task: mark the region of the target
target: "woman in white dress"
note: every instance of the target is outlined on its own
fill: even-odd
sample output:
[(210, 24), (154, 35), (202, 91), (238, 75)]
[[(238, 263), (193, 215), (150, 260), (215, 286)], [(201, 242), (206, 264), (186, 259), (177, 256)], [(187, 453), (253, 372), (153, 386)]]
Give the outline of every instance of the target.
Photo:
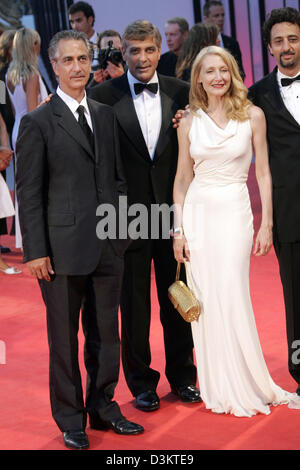
[[(16, 33), (14, 37), (12, 53), (12, 60), (8, 69), (6, 77), (6, 83), (10, 98), (14, 108), (15, 114), (15, 121), (12, 134), (12, 143), (14, 151), (15, 148), (20, 122), (23, 116), (27, 113), (35, 109), (48, 95), (46, 88), (38, 72), (38, 57), (40, 50), (40, 36), (36, 31), (29, 28), (20, 28)], [(17, 201), (15, 199), (16, 219), (16, 248), (22, 248), (22, 241), (19, 222)]]
[(256, 172), (262, 207), (262, 220), (254, 245), (254, 254), (260, 256), (268, 253), (272, 245), (272, 185), (268, 159), (265, 118), (263, 112), (247, 100), (247, 90), (242, 81), (234, 58), (225, 50), (216, 46), (211, 46), (202, 50), (194, 62), (191, 79), (190, 108), (181, 120), (178, 130), (179, 150), (178, 166), (174, 186), (174, 202), (176, 206), (174, 232), (174, 252), (176, 260), (186, 263), (188, 284), (203, 305), (199, 320), (192, 323), (192, 327), (201, 396), (207, 408), (217, 413), (226, 413), (250, 417), (258, 413), (270, 414), (270, 404), (290, 403), (290, 407), (298, 407), (297, 396), (283, 390), (275, 384), (269, 374), (262, 352), (256, 328), (249, 291), (249, 271), (250, 257), (253, 244), (253, 219), (246, 182), (253, 152), (255, 156)]
[[(8, 136), (3, 118), (0, 112), (0, 219), (4, 218), (9, 217), (15, 214), (14, 208), (10, 194), (9, 189), (1, 173), (4, 170), (9, 166), (12, 155), (12, 151), (8, 147)], [(22, 272), (14, 267), (10, 267), (3, 259), (0, 253), (0, 272), (7, 274), (17, 274)]]

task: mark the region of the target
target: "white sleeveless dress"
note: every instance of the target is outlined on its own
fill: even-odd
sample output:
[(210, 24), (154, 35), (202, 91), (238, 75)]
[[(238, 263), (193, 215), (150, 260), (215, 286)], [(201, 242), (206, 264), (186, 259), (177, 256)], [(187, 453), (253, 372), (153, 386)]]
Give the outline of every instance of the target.
[(246, 182), (252, 157), (252, 132), (249, 120), (241, 123), (231, 120), (224, 130), (217, 126), (211, 118), (200, 109), (193, 118), (189, 135), (191, 156), (194, 161), (194, 178), (187, 191), (183, 212), (183, 226), (190, 250), (190, 261), (187, 265), (188, 283), (202, 304), (203, 309), (198, 321), (192, 323), (192, 327), (201, 396), (207, 408), (217, 413), (230, 413), (240, 417), (250, 417), (258, 413), (270, 414), (269, 404), (290, 403), (290, 407), (298, 408), (300, 397), (285, 391), (275, 384), (269, 374), (262, 352), (257, 332), (249, 291), (249, 272), (250, 258), (253, 242), (253, 219)]
[(1, 173), (0, 174), (0, 218), (6, 218), (14, 215), (16, 213), (15, 212), (12, 200), (10, 194), (9, 189)]
[[(23, 81), (21, 80), (19, 84), (17, 84), (12, 94), (7, 86), (10, 99), (13, 104), (15, 111), (15, 120), (13, 129), (12, 134), (12, 144), (14, 152), (18, 135), (19, 127), (22, 118), (27, 112), (27, 107), (26, 94), (23, 87)], [(16, 248), (22, 248), (22, 240), (19, 222), (18, 205), (15, 190), (15, 213), (16, 211), (15, 220), (16, 242)], [(39, 78), (40, 92), (38, 99), (38, 103), (41, 103), (48, 95), (47, 90), (40, 76)], [(17, 169), (17, 161), (16, 164)]]

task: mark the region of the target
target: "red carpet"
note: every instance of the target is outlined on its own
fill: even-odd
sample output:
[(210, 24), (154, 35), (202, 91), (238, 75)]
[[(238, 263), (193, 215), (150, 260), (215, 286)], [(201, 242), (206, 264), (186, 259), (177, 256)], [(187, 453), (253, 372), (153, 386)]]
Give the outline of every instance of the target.
[[(116, 397), (126, 417), (143, 425), (146, 432), (142, 435), (129, 437), (119, 436), (111, 431), (105, 432), (87, 429), (91, 450), (202, 450), (286, 449), (295, 450), (299, 448), (298, 424), (300, 420), (300, 410), (289, 410), (286, 405), (273, 408), (269, 416), (260, 415), (250, 418), (238, 418), (227, 415), (216, 415), (206, 410), (203, 404), (184, 405), (171, 394), (164, 375), (164, 357), (162, 335), (159, 319), (156, 293), (153, 287), (153, 313), (151, 334), (152, 354), (152, 365), (162, 373), (157, 393), (161, 398), (161, 410), (151, 413), (144, 413), (135, 409), (121, 370), (120, 380), (116, 392)], [(6, 344), (6, 364), (0, 364), (0, 450), (65, 450), (61, 435), (51, 416), (48, 393), (48, 352), (46, 332), (45, 311), (37, 284), (24, 268), (23, 274), (14, 276), (0, 275), (0, 340)], [(287, 371), (287, 353), (283, 299), (276, 258), (273, 250), (266, 258), (252, 258), (251, 275), (251, 289), (256, 321), (263, 350), (271, 375), (277, 384), (290, 391), (295, 391), (296, 385)], [(254, 172), (251, 168), (249, 184), (256, 225), (259, 208), (257, 189), (254, 180)], [(22, 267), (20, 253), (13, 252), (3, 257), (10, 264)], [(14, 238), (2, 236), (1, 243), (13, 247)], [(82, 355), (82, 338), (81, 334), (81, 359)]]

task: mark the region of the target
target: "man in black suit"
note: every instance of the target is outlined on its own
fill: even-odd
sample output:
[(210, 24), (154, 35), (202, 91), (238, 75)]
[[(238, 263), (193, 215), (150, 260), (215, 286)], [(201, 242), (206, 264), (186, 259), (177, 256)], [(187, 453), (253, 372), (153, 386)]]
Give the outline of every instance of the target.
[(178, 146), (176, 132), (172, 126), (172, 119), (177, 109), (184, 107), (188, 102), (189, 88), (187, 84), (174, 78), (157, 75), (156, 70), (160, 56), (161, 36), (156, 27), (147, 21), (136, 21), (127, 27), (122, 38), (123, 55), (128, 67), (127, 74), (92, 88), (89, 92), (91, 97), (95, 100), (112, 106), (116, 114), (119, 127), (120, 146), (128, 187), (128, 201), (130, 205), (138, 203), (147, 209), (149, 216), (147, 238), (134, 240), (125, 255), (125, 269), (121, 299), (122, 335), (122, 360), (127, 383), (136, 401), (137, 408), (146, 411), (159, 409), (160, 403), (156, 390), (160, 376), (159, 372), (150, 367), (151, 359), (149, 336), (151, 309), (151, 264), (153, 259), (160, 307), (160, 317), (164, 333), (166, 365), (166, 375), (172, 389), (184, 402), (194, 402), (200, 400), (199, 390), (195, 387), (196, 377), (196, 369), (193, 360), (193, 346), (190, 325), (185, 322), (174, 308), (168, 298), (168, 287), (175, 280), (176, 266), (170, 238), (163, 239), (162, 234), (156, 239), (151, 239), (151, 230), (157, 228), (150, 219), (151, 209), (160, 204), (172, 205), (172, 192), (177, 163)]
[(276, 60), (277, 66), (272, 72), (250, 88), (250, 97), (256, 106), (261, 107), (265, 114), (267, 122), (267, 133), (269, 148), (270, 167), (273, 181), (274, 245), (279, 263), (281, 279), (283, 287), (286, 313), (286, 320), (289, 355), (289, 370), (298, 385), (297, 392), (300, 396), (300, 367), (298, 355), (300, 336), (300, 189), (300, 71), (300, 13), (296, 9), (290, 8), (274, 9), (264, 26), (264, 37), (270, 52)]
[[(103, 204), (108, 204), (115, 209), (118, 218), (119, 197), (126, 194), (126, 186), (119, 153), (116, 120), (112, 109), (86, 98), (85, 86), (90, 74), (91, 60), (89, 53), (89, 44), (84, 34), (70, 30), (57, 33), (50, 42), (49, 56), (60, 86), (51, 101), (23, 117), (17, 143), (17, 187), (24, 252), (24, 259), (31, 273), (38, 278), (47, 313), (47, 324), (50, 353), (50, 394), (52, 414), (63, 435), (65, 446), (75, 448), (86, 448), (89, 444), (85, 429), (87, 412), (93, 429), (111, 428), (119, 434), (137, 434), (143, 431), (142, 427), (126, 420), (122, 415), (118, 405), (113, 399), (114, 390), (118, 380), (119, 366), (118, 308), (123, 268), (123, 254), (129, 242), (115, 238), (113, 232), (109, 240), (96, 229), (97, 224), (96, 209)], [(78, 358), (78, 339), (79, 317), (81, 305), (85, 338), (85, 364), (87, 371), (86, 401), (84, 402)]]
[(242, 60), (242, 56), (240, 48), (238, 41), (231, 37), (224, 34), (223, 32), (225, 13), (223, 5), (221, 1), (214, 0), (210, 0), (205, 3), (203, 10), (203, 14), (205, 23), (211, 23), (216, 25), (220, 31), (219, 38), (220, 43), (219, 46), (224, 48), (228, 50), (235, 58), (238, 64), (241, 75), (244, 81), (245, 75)]
[(182, 47), (184, 42), (188, 35), (189, 29), (189, 25), (187, 21), (183, 18), (179, 17), (175, 17), (168, 20), (165, 25), (165, 36), (169, 51), (161, 55), (158, 65), (157, 69), (158, 73), (169, 76), (176, 77), (176, 66), (179, 53)]

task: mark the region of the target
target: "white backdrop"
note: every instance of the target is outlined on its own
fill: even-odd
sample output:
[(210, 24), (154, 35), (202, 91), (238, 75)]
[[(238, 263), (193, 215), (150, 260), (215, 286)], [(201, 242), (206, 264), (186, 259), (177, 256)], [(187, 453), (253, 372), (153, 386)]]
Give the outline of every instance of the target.
[(164, 25), (167, 20), (175, 16), (184, 17), (189, 23), (191, 27), (194, 23), (194, 19), (193, 4), (192, 0), (109, 0), (88, 0), (88, 3), (93, 7), (95, 14), (95, 30), (99, 33), (106, 29), (113, 29), (122, 34), (126, 26), (133, 21), (140, 19), (146, 19), (152, 22), (160, 30), (163, 39), (162, 46), (162, 53), (168, 50), (165, 40), (164, 33)]

